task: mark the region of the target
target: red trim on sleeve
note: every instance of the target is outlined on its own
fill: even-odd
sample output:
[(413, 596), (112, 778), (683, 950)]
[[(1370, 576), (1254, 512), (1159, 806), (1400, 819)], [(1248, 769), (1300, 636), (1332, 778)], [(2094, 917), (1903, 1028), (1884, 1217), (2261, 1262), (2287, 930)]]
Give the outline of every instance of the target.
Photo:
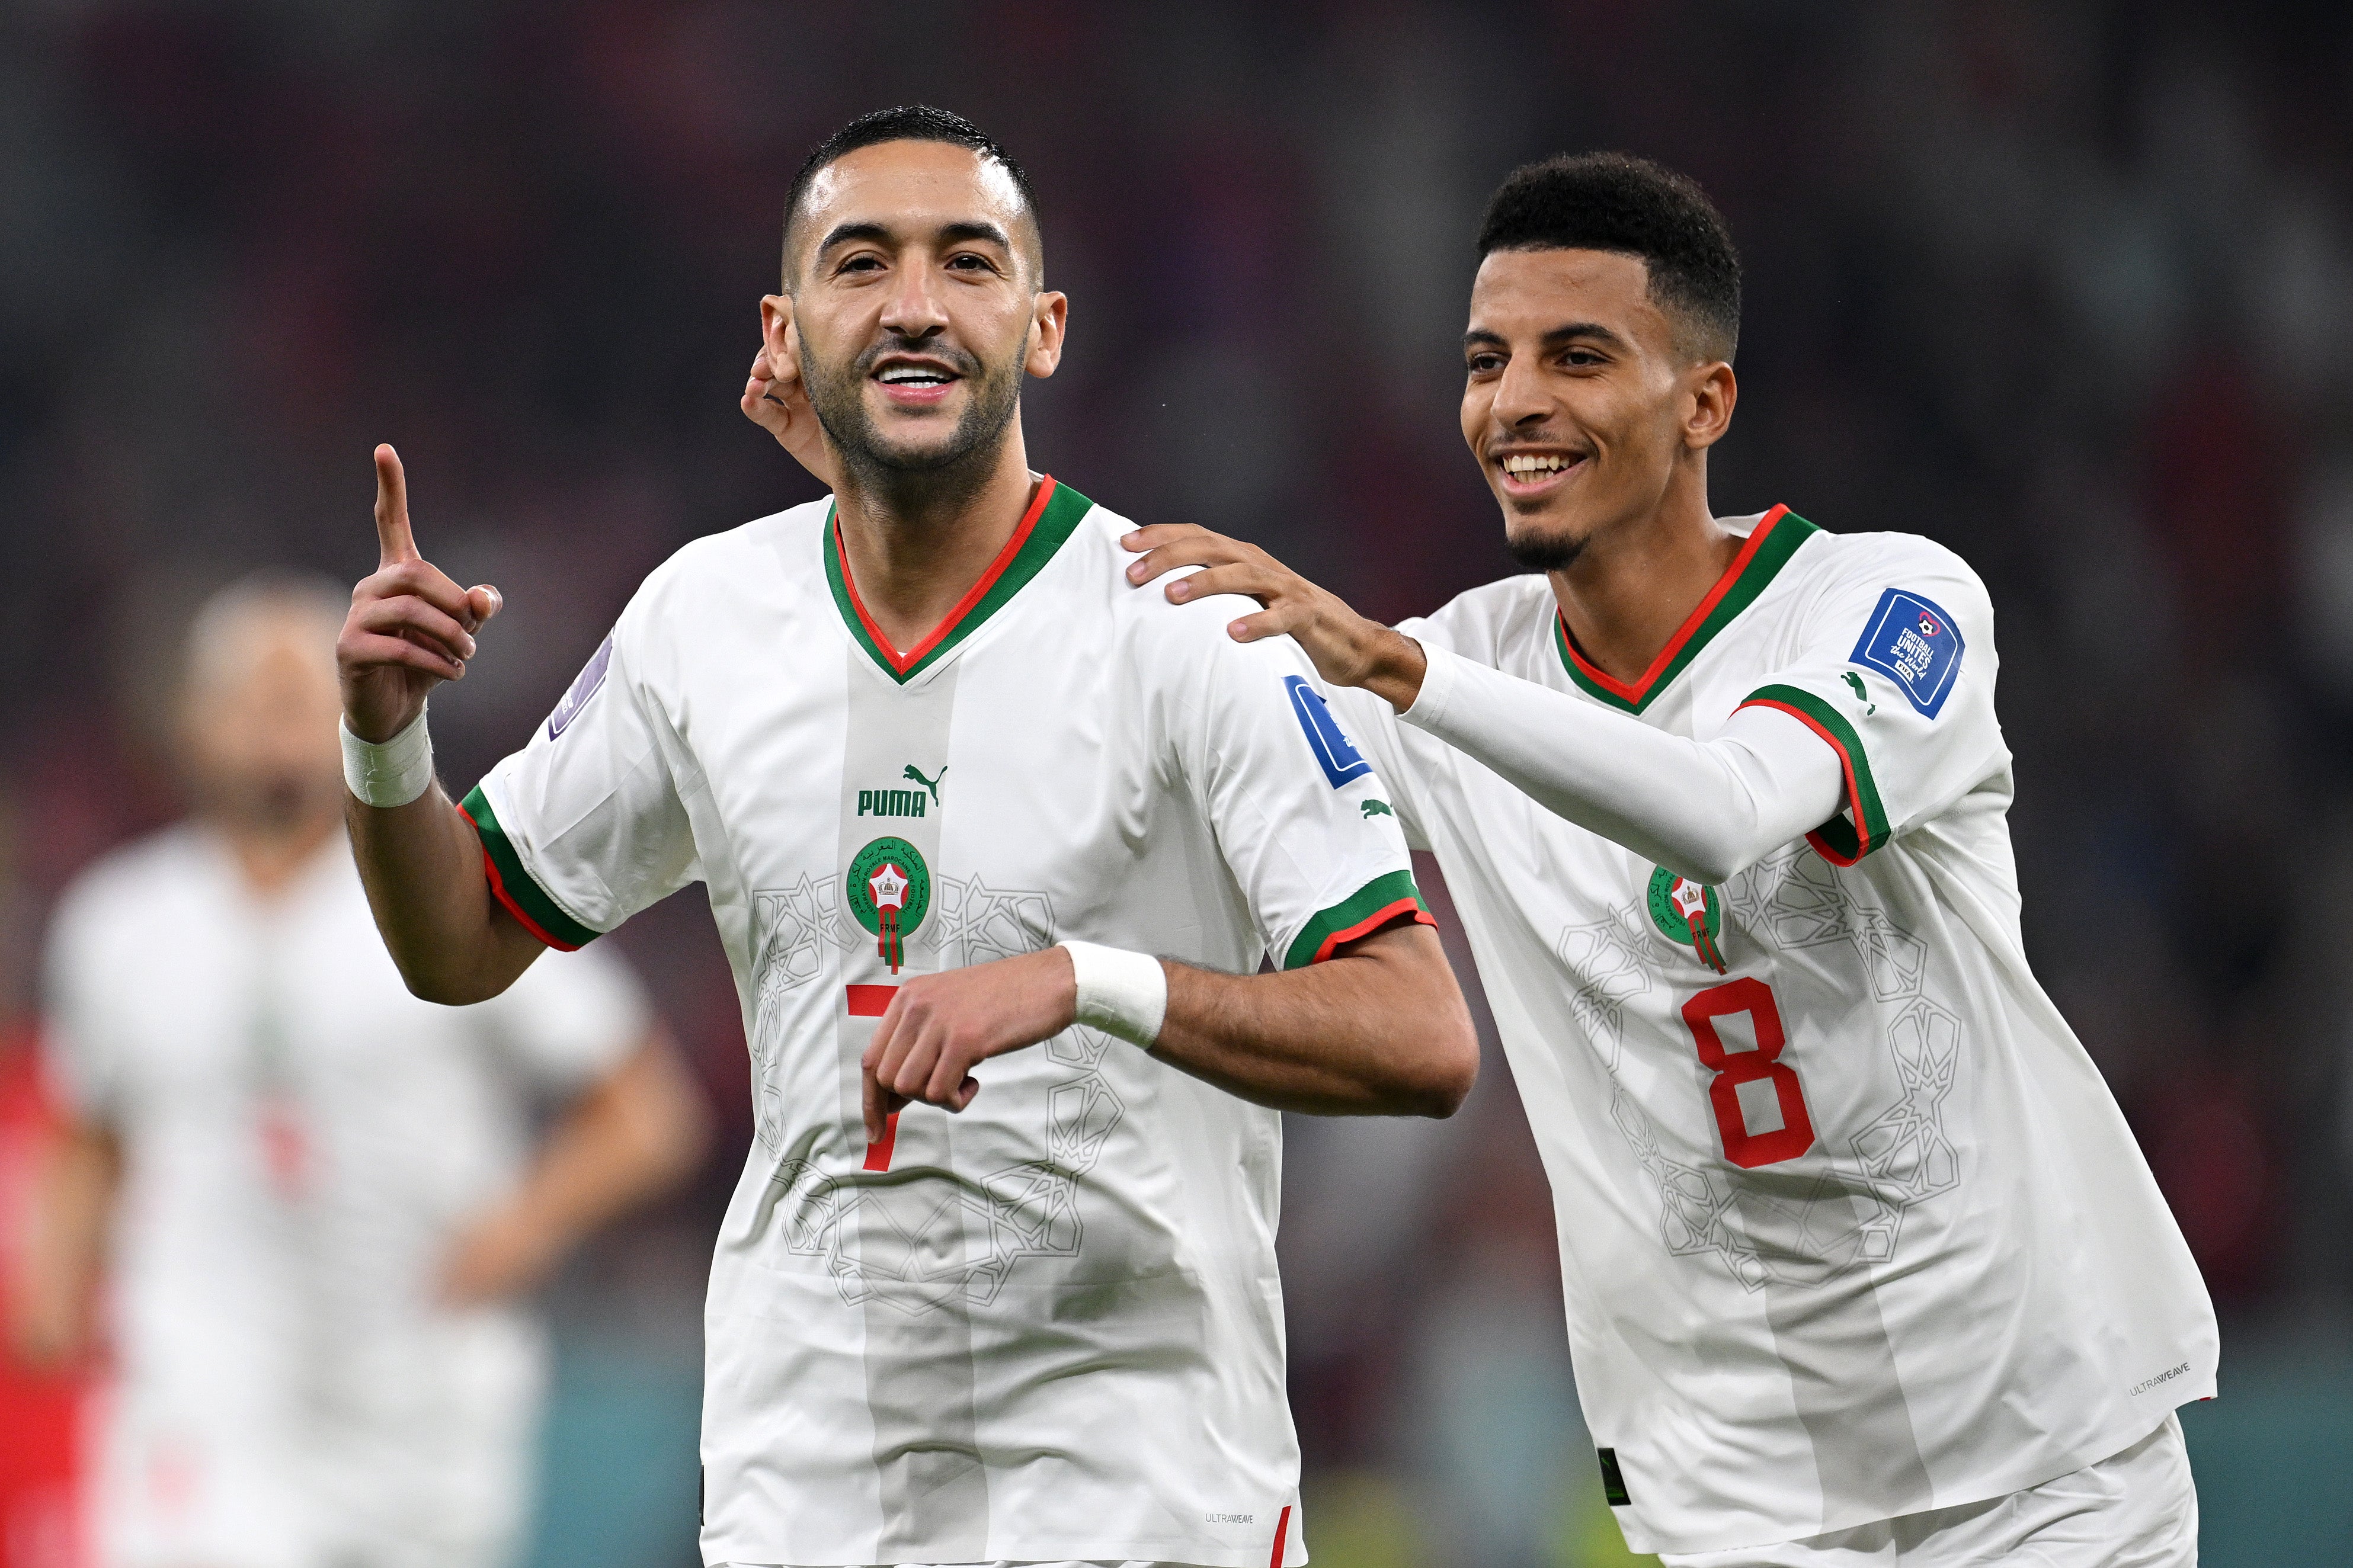
[[(552, 949), (566, 952), (577, 951), (577, 945), (565, 942), (548, 932), (526, 912), (508, 890), (495, 861), (485, 846), (481, 851), (488, 881), (494, 897), (528, 932)], [(479, 840), (480, 834), (480, 825), (460, 804), (456, 809), (477, 831)]]
[(1293, 1510), (1293, 1505), (1285, 1505), (1281, 1511), (1273, 1541), (1272, 1551), (1270, 1562), (1270, 1568), (1282, 1568), (1287, 1540), (1288, 1524)]
[(1738, 706), (1742, 709), (1752, 706), (1773, 709), (1794, 718), (1820, 737), (1831, 748), (1841, 764), (1848, 805), (1857, 824), (1857, 853), (1844, 856), (1830, 845), (1818, 829), (1807, 832), (1806, 840), (1827, 861), (1842, 868), (1859, 864), (1868, 851), (1871, 841), (1870, 824), (1865, 820), (1854, 763), (1845, 745), (1819, 721), (1791, 704), (1767, 698), (1753, 698)]
[(1413, 916), (1411, 923), (1436, 925), (1434, 918), (1420, 908), (1417, 898), (1408, 897), (1395, 901), (1352, 925), (1329, 934), (1319, 945), (1309, 963), (1319, 963), (1327, 960), (1338, 946), (1369, 934), (1397, 920), (1401, 915), (1409, 913)]

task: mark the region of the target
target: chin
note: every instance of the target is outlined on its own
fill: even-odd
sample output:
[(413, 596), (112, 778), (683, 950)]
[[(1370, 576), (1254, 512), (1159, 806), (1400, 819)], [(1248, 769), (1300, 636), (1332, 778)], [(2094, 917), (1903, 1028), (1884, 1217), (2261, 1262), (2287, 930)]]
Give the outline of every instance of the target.
[(1505, 545), (1508, 552), (1524, 569), (1534, 572), (1547, 572), (1564, 569), (1577, 559), (1588, 542), (1588, 533), (1562, 521), (1534, 519), (1519, 522), (1506, 521)]

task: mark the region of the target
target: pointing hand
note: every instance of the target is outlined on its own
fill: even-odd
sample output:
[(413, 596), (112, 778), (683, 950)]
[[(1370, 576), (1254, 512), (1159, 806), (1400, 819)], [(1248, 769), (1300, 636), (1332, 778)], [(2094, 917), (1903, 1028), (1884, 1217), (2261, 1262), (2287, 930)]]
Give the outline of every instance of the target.
[(474, 635), (503, 604), (498, 589), (486, 584), (463, 589), (420, 556), (416, 545), (407, 509), (404, 470), (396, 451), (387, 444), (374, 450), (378, 489), (375, 515), (380, 552), (379, 568), (354, 587), (352, 610), (337, 643), (337, 658), (346, 723), (361, 739), (380, 743), (402, 731), (418, 715), (431, 689), (441, 681), (460, 679), (476, 649)]

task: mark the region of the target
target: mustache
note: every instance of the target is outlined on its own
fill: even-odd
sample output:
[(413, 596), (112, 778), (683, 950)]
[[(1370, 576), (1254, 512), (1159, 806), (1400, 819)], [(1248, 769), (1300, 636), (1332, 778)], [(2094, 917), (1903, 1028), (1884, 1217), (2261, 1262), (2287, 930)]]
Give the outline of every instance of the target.
[(978, 378), (983, 367), (977, 357), (956, 346), (930, 340), (905, 337), (893, 333), (860, 353), (851, 368), (853, 374), (863, 379), (881, 359), (895, 354), (913, 355), (943, 361), (961, 376)]

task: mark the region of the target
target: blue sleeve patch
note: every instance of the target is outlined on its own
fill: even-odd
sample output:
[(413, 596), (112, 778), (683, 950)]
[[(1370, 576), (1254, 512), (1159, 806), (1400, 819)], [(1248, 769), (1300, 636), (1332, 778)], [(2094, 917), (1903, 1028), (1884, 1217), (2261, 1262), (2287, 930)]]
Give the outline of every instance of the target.
[(1918, 711), (1933, 720), (1938, 715), (1958, 676), (1965, 643), (1952, 618), (1935, 603), (1915, 593), (1891, 589), (1884, 592), (1852, 652), (1850, 661), (1883, 673), (1892, 680)]
[(608, 633), (564, 697), (547, 722), (547, 733), (551, 742), (559, 737), (604, 683), (612, 653), (612, 636)]
[(1372, 773), (1372, 767), (1342, 731), (1324, 697), (1303, 678), (1293, 676), (1282, 678), (1293, 709), (1308, 742), (1332, 787), (1336, 789)]

